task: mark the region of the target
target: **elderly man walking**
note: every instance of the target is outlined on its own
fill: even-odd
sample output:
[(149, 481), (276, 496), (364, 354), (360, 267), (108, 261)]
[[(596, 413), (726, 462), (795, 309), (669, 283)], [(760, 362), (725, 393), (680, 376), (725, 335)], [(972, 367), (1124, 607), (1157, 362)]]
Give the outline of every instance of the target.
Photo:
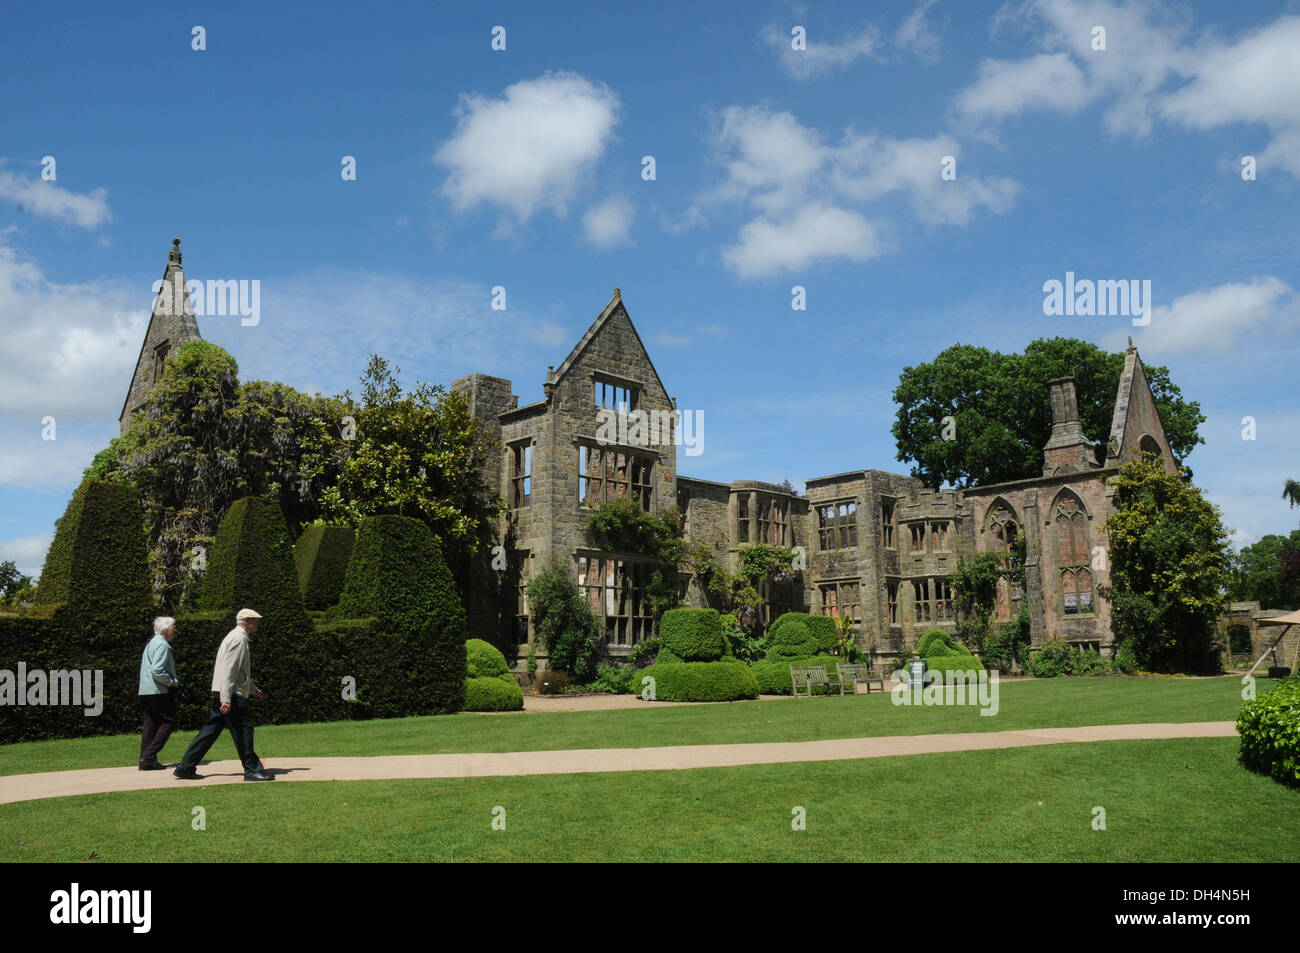
[(160, 770), (165, 767), (156, 758), (177, 724), (178, 679), (171, 642), (175, 635), (175, 620), (170, 617), (159, 617), (154, 620), (154, 636), (146, 646), (142, 655), (138, 693), (143, 714), (143, 724), (139, 770)]
[(271, 781), (275, 778), (265, 772), (253, 748), (253, 722), (250, 714), (249, 699), (262, 700), (263, 693), (252, 680), (248, 637), (258, 631), (261, 615), (246, 607), (238, 612), (236, 626), (224, 639), (218, 651), (211, 689), (212, 693), (209, 717), (187, 749), (180, 764), (174, 771), (175, 778), (198, 779), (196, 767), (225, 727), (230, 731), (236, 750), (244, 768), (246, 781)]

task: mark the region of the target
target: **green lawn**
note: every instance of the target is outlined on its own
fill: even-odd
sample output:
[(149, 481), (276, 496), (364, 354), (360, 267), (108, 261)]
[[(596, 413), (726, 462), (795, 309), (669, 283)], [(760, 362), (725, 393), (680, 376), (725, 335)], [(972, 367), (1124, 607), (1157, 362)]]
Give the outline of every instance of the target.
[[(0, 860), (7, 861), (184, 861), (598, 861), (602, 860), (1141, 861), (1293, 861), (1300, 853), (1300, 793), (1240, 768), (1234, 738), (1112, 742), (834, 762), (677, 771), (471, 779), (264, 784), (169, 789), (45, 800), (0, 806)], [(195, 805), (206, 809), (206, 831), (190, 827)], [(806, 831), (790, 829), (795, 806), (806, 810)], [(504, 807), (506, 830), (491, 830), (492, 811)], [(1106, 831), (1092, 829), (1093, 809), (1106, 810)]]
[[(258, 727), (257, 751), (269, 765), (286, 757), (508, 751), (784, 741), (1130, 723), (1235, 720), (1241, 704), (1239, 676), (1213, 679), (1092, 678), (1019, 681), (1001, 685), (998, 715), (981, 717), (975, 707), (895, 707), (887, 694), (742, 702), (710, 705), (549, 714), (460, 715), (371, 721)], [(138, 734), (0, 745), (0, 775), (134, 764), (138, 759)], [(195, 732), (176, 732), (161, 755), (165, 763), (177, 762)], [(209, 752), (210, 761), (236, 757), (227, 734)], [(1259, 692), (1274, 683), (1262, 679)]]

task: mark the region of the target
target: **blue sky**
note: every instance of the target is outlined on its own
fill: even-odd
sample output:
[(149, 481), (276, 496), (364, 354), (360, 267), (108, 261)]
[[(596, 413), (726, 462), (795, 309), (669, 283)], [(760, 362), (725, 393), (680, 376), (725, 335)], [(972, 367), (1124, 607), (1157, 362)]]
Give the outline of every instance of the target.
[[(889, 433), (898, 371), (958, 341), (1011, 351), (1040, 336), (1075, 335), (1120, 350), (1130, 332), (1147, 363), (1168, 365), (1186, 397), (1202, 402), (1206, 442), (1187, 461), (1242, 543), (1298, 524), (1279, 495), (1285, 478), (1300, 478), (1296, 229), (1300, 190), (1300, 3), (911, 2), (868, 4), (275, 4), (10, 5), (0, 43), (0, 481), (0, 553), (34, 574), (80, 471), (112, 436), (172, 236), (182, 236), (187, 278), (261, 281), (260, 321), (202, 316), (201, 333), (233, 353), (245, 379), (270, 378), (329, 394), (353, 386), (372, 351), (394, 360), (407, 378), (445, 383), (473, 370), (511, 378), (522, 403), (540, 399), (547, 364), (558, 364), (618, 287), (670, 393), (705, 417), (704, 454), (679, 461), (684, 473), (711, 479), (793, 480), (861, 468), (905, 470)], [(1072, 271), (1081, 278), (1151, 280), (1151, 324), (1134, 328), (1127, 316), (1044, 316), (1042, 283)], [(792, 286), (806, 288), (807, 311), (791, 310)], [(491, 288), (506, 288), (507, 310), (491, 310)], [(956, 179), (940, 178), (943, 156), (956, 158)], [(339, 175), (347, 155), (356, 157), (355, 182)], [(505, 51), (491, 49), (493, 27), (505, 27)], [(44, 416), (56, 418), (56, 439), (42, 440)], [(1242, 179), (1242, 156), (1254, 157), (1256, 178)], [(792, 28), (804, 27), (805, 50), (792, 50)], [(54, 157), (56, 179), (42, 180), (43, 157)], [(1245, 416), (1255, 418), (1256, 439), (1241, 439)], [(655, 179), (642, 178), (643, 156), (655, 157)], [(193, 50), (193, 27), (203, 26), (206, 50)]]

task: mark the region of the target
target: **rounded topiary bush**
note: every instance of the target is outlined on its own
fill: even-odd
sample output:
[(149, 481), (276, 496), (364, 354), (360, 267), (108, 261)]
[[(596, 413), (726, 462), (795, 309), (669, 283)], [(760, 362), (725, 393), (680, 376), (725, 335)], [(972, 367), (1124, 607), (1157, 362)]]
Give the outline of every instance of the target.
[(509, 667), (502, 652), (485, 640), (474, 638), (465, 643), (467, 659), (466, 678), (509, 676)]
[(926, 659), (926, 669), (941, 674), (951, 671), (970, 671), (974, 672), (983, 671), (984, 667), (980, 660), (967, 653), (938, 656), (932, 656)]
[(466, 680), (464, 711), (508, 711), (523, 710), (523, 693), (517, 682), (510, 675), (489, 677), (471, 677)]
[[(772, 625), (768, 633), (769, 656), (772, 647), (780, 645), (790, 647), (799, 644), (806, 644), (808, 650), (794, 654), (812, 655), (831, 652), (837, 648), (839, 643), (838, 626), (834, 618), (797, 612), (788, 612), (781, 615)], [(802, 625), (808, 634), (796, 643), (793, 636), (786, 635), (785, 628), (791, 625)], [(793, 654), (789, 650), (779, 653), (788, 656)]]
[(924, 633), (919, 640), (917, 646), (917, 654), (923, 658), (939, 657), (961, 653), (961, 648), (949, 632), (939, 628), (932, 628)]
[(724, 649), (722, 618), (720, 613), (713, 609), (673, 609), (665, 611), (659, 624), (660, 652), (661, 660), (665, 649), (674, 657), (683, 661), (715, 661), (722, 656)]
[(641, 693), (647, 677), (654, 678), (654, 701), (726, 701), (757, 698), (758, 684), (749, 666), (739, 662), (727, 661), (656, 664), (638, 672), (633, 687), (634, 692)]
[(818, 643), (806, 625), (800, 621), (791, 621), (769, 635), (768, 649), (766, 655), (767, 659), (788, 659), (815, 655), (818, 649)]
[(1288, 681), (1243, 704), (1237, 720), (1237, 730), (1241, 738), (1240, 758), (1243, 764), (1250, 769), (1270, 776), (1290, 786), (1300, 786), (1300, 682)]

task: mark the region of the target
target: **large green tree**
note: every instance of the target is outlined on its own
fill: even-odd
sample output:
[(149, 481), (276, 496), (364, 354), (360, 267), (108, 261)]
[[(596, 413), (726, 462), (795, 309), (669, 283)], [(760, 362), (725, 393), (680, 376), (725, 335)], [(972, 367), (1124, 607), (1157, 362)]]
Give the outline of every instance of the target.
[(1146, 455), (1121, 467), (1114, 479), (1116, 511), (1106, 521), (1110, 550), (1114, 629), (1122, 651), (1130, 650), (1141, 667), (1149, 671), (1198, 673), (1216, 671), (1219, 664), (1214, 636), (1217, 620), (1227, 606), (1231, 563), (1227, 533), (1218, 510), (1183, 474), (1167, 474), (1158, 460)]
[(340, 397), (352, 422), (337, 445), (341, 466), (338, 480), (324, 489), (319, 499), (325, 518), (357, 524), (363, 516), (389, 514), (418, 518), (433, 531), (463, 592), (471, 558), (491, 541), (496, 518), (503, 512), (504, 501), (483, 479), (484, 467), (498, 448), (482, 424), (470, 415), (467, 398), (438, 386), (417, 382), (413, 389), (404, 392), (396, 376), (401, 372), (378, 355), (372, 355), (362, 381), (361, 401), (357, 404), (348, 393)]
[(150, 547), (150, 563), (164, 608), (176, 608), (189, 604), (203, 575), (219, 523), (232, 501), (251, 494), (277, 500), (292, 531), (320, 514), (316, 499), (322, 485), (335, 481), (337, 468), (330, 455), (345, 410), (337, 399), (305, 395), (283, 384), (258, 381), (240, 384), (236, 360), (212, 342), (193, 341), (183, 345), (168, 362), (143, 411), (133, 416), (129, 429), (98, 454), (84, 475), (135, 484), (141, 495)]
[[(932, 486), (966, 486), (1027, 478), (1041, 474), (1043, 448), (1052, 433), (1048, 381), (1070, 375), (1077, 381), (1080, 418), (1084, 432), (1095, 441), (1099, 459), (1104, 459), (1118, 386), (1124, 364), (1124, 354), (1106, 352), (1089, 342), (1065, 337), (1033, 341), (1021, 354), (1008, 354), (959, 343), (940, 352), (933, 361), (904, 368), (893, 396), (898, 408), (894, 429), (899, 460), (913, 462), (912, 474)], [(1202, 440), (1197, 427), (1205, 420), (1198, 403), (1185, 401), (1164, 367), (1144, 365), (1171, 448), (1180, 461)], [(952, 417), (951, 429), (946, 429), (944, 417)]]
[(1237, 601), (1257, 601), (1266, 609), (1300, 609), (1300, 528), (1291, 532), (1289, 537), (1274, 534), (1266, 535), (1255, 543), (1242, 549), (1235, 559), (1232, 598)]

